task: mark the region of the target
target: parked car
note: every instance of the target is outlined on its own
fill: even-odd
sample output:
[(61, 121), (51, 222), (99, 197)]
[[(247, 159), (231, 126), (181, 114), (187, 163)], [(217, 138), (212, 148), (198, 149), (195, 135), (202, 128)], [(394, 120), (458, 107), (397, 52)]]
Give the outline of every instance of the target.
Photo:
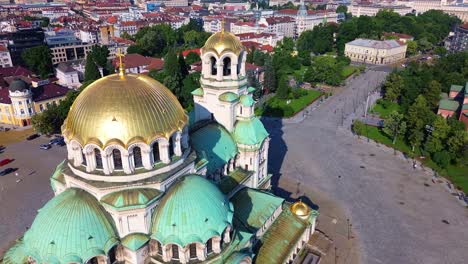
[(13, 161), (14, 160), (10, 159), (6, 158), (8, 159), (4, 159), (0, 161), (0, 166), (3, 166)]
[(5, 170), (1, 171), (0, 172), (0, 176), (3, 176), (8, 174), (14, 171), (16, 169), (10, 168), (6, 168)]
[(51, 148), (51, 145), (49, 144), (41, 144), (40, 147), (40, 149), (45, 150), (47, 150)]
[(55, 138), (51, 140), (50, 140), (49, 144), (59, 145), (59, 143), (64, 142), (64, 141), (63, 137), (57, 137)]
[(60, 146), (65, 146), (65, 144), (64, 140), (62, 140), (57, 142), (54, 144)]
[(29, 136), (25, 139), (30, 140), (32, 140), (40, 136), (37, 134), (33, 134)]

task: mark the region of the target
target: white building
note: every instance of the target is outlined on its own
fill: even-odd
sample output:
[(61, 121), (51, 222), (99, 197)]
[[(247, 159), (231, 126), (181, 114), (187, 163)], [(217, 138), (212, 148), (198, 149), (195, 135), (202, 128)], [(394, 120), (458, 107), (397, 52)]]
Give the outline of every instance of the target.
[(11, 58), (10, 53), (7, 47), (3, 45), (0, 45), (0, 67), (4, 68), (8, 67), (12, 67), (13, 65)]
[(468, 22), (468, 5), (466, 1), (462, 3), (458, 3), (457, 1), (437, 0), (414, 0), (410, 2), (411, 7), (415, 10), (417, 14), (423, 13), (429, 10), (440, 10), (448, 14), (456, 16), (464, 22)]
[(275, 16), (271, 17), (265, 18), (267, 29), (265, 32), (275, 34), (280, 34), (284, 36), (285, 37), (295, 37), (296, 33), (296, 23), (295, 19), (290, 17), (284, 16), (285, 17), (277, 16)]
[(386, 40), (382, 41), (366, 39), (356, 39), (356, 40), (346, 43), (345, 48), (345, 56), (349, 57), (351, 61), (363, 63), (376, 64), (389, 64), (399, 62), (405, 58), (406, 54), (407, 44), (394, 40)]
[(55, 70), (56, 70), (56, 76), (60, 85), (70, 88), (77, 88), (81, 86), (81, 84), (79, 80), (79, 72), (69, 65), (65, 63), (60, 63)]
[(407, 14), (412, 13), (413, 9), (413, 8), (409, 6), (397, 5), (390, 5), (370, 4), (353, 4), (348, 7), (348, 12), (357, 17), (362, 16), (374, 16), (380, 11), (386, 9), (391, 10), (396, 13), (397, 13), (402, 16), (406, 15)]
[(98, 43), (99, 41), (98, 36), (98, 32), (97, 30), (87, 29), (80, 29), (79, 32), (79, 37), (78, 37), (82, 42), (87, 43)]

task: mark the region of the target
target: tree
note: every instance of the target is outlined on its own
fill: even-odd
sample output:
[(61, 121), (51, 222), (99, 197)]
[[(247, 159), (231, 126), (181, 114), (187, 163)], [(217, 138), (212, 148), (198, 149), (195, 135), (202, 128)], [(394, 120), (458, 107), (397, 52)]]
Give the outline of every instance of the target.
[(260, 83), (254, 71), (250, 70), (248, 71), (247, 72), (247, 77), (248, 85), (256, 89), (253, 95), (254, 99), (257, 99), (261, 97), (262, 93), (262, 88)]
[(342, 13), (346, 14), (348, 10), (347, 6), (343, 5), (341, 5), (337, 7), (336, 12), (337, 13)]
[(417, 41), (418, 47), (419, 50), (422, 51), (427, 51), (433, 48), (433, 44), (429, 41), (428, 42), (427, 38), (422, 38)]
[(354, 120), (352, 128), (355, 134), (356, 133), (358, 136), (359, 139), (360, 137), (363, 133), (365, 126), (365, 124), (361, 121), (357, 119), (355, 120)]
[(276, 94), (277, 97), (281, 99), (287, 99), (289, 94), (289, 90), (288, 79), (286, 75), (282, 75), (280, 79), (278, 84), (278, 88)]
[(140, 46), (136, 45), (132, 45), (127, 48), (127, 54), (139, 54), (143, 55), (144, 53), (144, 51)]
[(197, 53), (193, 52), (189, 52), (186, 57), (186, 59), (185, 59), (187, 64), (190, 65), (196, 62), (202, 61), (201, 60), (201, 59), (199, 55)]
[(95, 45), (87, 55), (86, 60), (85, 71), (85, 75), (84, 77), (85, 81), (92, 81), (101, 78), (100, 68), (105, 76), (107, 73), (108, 75), (107, 68), (109, 52), (108, 48), (105, 46), (101, 46)]
[(408, 134), (409, 134), (408, 139), (411, 145), (413, 150), (420, 147), (424, 139), (425, 131), (425, 127), (432, 122), (432, 116), (434, 115), (431, 111), (424, 96), (420, 94), (415, 101), (413, 105), (410, 106), (408, 112), (407, 116)]
[(441, 56), (445, 56), (447, 54), (447, 50), (446, 48), (441, 46), (436, 46), (438, 47), (435, 47), (434, 51), (437, 55)]
[(416, 41), (410, 40), (409, 40), (406, 42), (407, 46), (407, 51), (408, 55), (415, 55), (417, 52), (418, 45)]
[(313, 58), (311, 66), (307, 69), (304, 75), (304, 80), (308, 82), (323, 82), (330, 85), (334, 85), (334, 86), (338, 85), (342, 82), (343, 78), (341, 75), (341, 71), (343, 66), (342, 64), (338, 63), (336, 59), (330, 56), (318, 56)]
[(190, 111), (193, 106), (193, 97), (191, 93), (193, 91), (199, 87), (201, 85), (199, 84), (200, 74), (198, 73), (192, 73), (185, 78), (182, 83), (182, 88), (181, 93), (179, 99), (180, 100), (183, 107), (188, 111)]
[(122, 38), (125, 39), (130, 40), (134, 40), (134, 39), (128, 32), (124, 31), (121, 35)]
[(385, 95), (384, 97), (386, 100), (394, 102), (395, 101), (400, 97), (401, 93), (401, 92), (404, 88), (404, 82), (403, 78), (399, 74), (394, 72), (394, 73), (390, 74), (385, 83), (383, 88), (384, 88)]
[(47, 78), (49, 74), (53, 71), (51, 50), (45, 45), (41, 45), (27, 49), (23, 52), (21, 56), (24, 61), (28, 67), (42, 78)]
[(433, 108), (437, 107), (440, 100), (440, 95), (442, 90), (442, 86), (441, 85), (438, 81), (434, 80), (432, 80), (429, 84), (429, 86), (424, 90), (424, 94), (430, 107)]
[(182, 54), (183, 53), (180, 53), (178, 59), (178, 64), (181, 76), (182, 80), (183, 79), (189, 74), (188, 67), (184, 58)]
[(395, 144), (398, 136), (404, 134), (406, 131), (406, 122), (403, 121), (404, 117), (403, 115), (395, 111), (390, 114), (388, 118), (384, 121), (384, 124), (383, 131), (392, 138), (392, 144)]
[(267, 56), (265, 59), (264, 70), (264, 82), (263, 84), (264, 86), (267, 90), (272, 92), (276, 91), (276, 74), (272, 64), (272, 61), (270, 56)]
[(426, 140), (425, 148), (429, 153), (434, 154), (434, 153), (442, 151), (444, 148), (444, 143), (447, 137), (450, 130), (450, 128), (445, 118), (439, 115), (437, 115), (432, 125), (432, 132), (427, 141)]
[(92, 58), (88, 56), (86, 60), (85, 68), (84, 79), (86, 81), (94, 81), (100, 78), (101, 78), (101, 76), (98, 65), (95, 62)]

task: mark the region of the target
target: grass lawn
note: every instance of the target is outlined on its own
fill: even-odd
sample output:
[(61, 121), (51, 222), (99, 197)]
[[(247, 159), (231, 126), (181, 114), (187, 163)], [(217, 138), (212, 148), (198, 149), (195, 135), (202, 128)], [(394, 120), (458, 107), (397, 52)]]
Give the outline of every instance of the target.
[(26, 137), (34, 133), (34, 131), (31, 127), (27, 129), (21, 130), (10, 130), (6, 132), (2, 131), (0, 131), (0, 145), (6, 145), (22, 141), (26, 139)]
[(304, 95), (296, 99), (291, 99), (289, 104), (287, 104), (287, 100), (280, 99), (275, 96), (268, 100), (262, 108), (257, 108), (255, 112), (259, 116), (261, 115), (277, 117), (289, 117), (293, 116), (321, 96), (321, 92), (314, 90), (303, 90)]
[(348, 65), (343, 68), (341, 72), (341, 76), (345, 79), (349, 77), (351, 75), (358, 70), (358, 67), (350, 65)]
[[(442, 176), (450, 180), (456, 187), (464, 191), (462, 192), (468, 193), (468, 165), (449, 165), (446, 169), (442, 169), (430, 159), (426, 158), (426, 159), (422, 161), (424, 165), (433, 169), (439, 173)], [(364, 128), (363, 136), (369, 135), (367, 137), (380, 143), (396, 149), (407, 154), (408, 156), (412, 157), (416, 155), (421, 156), (420, 150), (416, 150), (413, 154), (410, 146), (405, 143), (402, 139), (397, 139), (395, 145), (392, 144), (392, 140), (384, 133), (378, 128), (371, 126), (367, 126), (367, 133)]]
[(395, 111), (399, 111), (400, 106), (397, 103), (393, 102), (388, 102), (382, 103), (382, 101), (380, 101), (371, 109), (370, 113), (374, 113), (379, 115), (382, 118), (386, 118), (390, 115), (389, 114)]

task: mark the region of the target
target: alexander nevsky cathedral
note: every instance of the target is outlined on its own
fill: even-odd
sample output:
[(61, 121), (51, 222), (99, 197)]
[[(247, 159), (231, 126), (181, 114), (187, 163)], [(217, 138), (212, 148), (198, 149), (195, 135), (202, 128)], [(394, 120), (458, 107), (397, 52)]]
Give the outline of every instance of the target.
[(76, 99), (62, 127), (68, 154), (67, 158), (58, 165), (50, 180), (55, 196), (40, 209), (32, 225), (6, 254), (3, 261), (7, 264), (20, 263), (83, 263), (92, 264), (117, 263), (258, 263), (262, 264), (291, 263), (307, 242), (314, 231), (318, 213), (300, 201), (290, 203), (269, 192), (271, 175), (268, 171), (269, 136), (262, 123), (254, 114), (253, 88), (248, 87), (245, 68), (246, 52), (238, 38), (229, 32), (221, 31), (211, 36), (201, 50), (202, 66), (201, 87), (192, 92), (195, 104), (195, 110), (188, 115), (173, 94), (159, 82), (144, 75), (125, 73), (121, 64), (120, 73), (104, 77), (89, 85)]

